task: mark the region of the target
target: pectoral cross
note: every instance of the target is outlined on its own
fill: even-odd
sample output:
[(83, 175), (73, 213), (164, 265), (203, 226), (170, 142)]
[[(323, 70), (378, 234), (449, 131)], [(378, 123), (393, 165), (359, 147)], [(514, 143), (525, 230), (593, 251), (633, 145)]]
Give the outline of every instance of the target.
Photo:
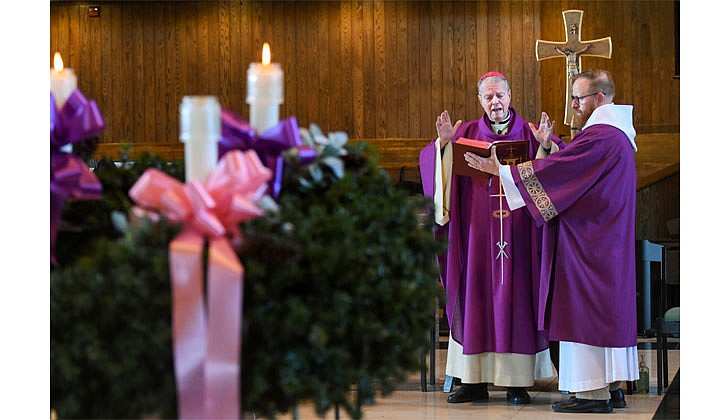
[(572, 138), (578, 129), (573, 123), (574, 111), (571, 107), (573, 76), (581, 72), (581, 55), (607, 58), (611, 58), (612, 49), (611, 36), (595, 40), (581, 41), (581, 31), (583, 10), (567, 10), (562, 12), (566, 36), (566, 42), (559, 42), (536, 40), (536, 55), (537, 61), (557, 57), (566, 57), (566, 86), (565, 105), (564, 124), (569, 125), (571, 130)]
[(504, 210), (503, 205), (503, 197), (505, 197), (502, 185), (500, 181), (500, 177), (498, 177), (499, 187), (499, 193), (494, 195), (490, 195), (490, 197), (499, 197), (499, 209), (492, 214), (498, 218), (500, 223), (500, 241), (496, 242), (496, 246), (500, 249), (496, 257), (497, 261), (500, 257), (501, 263), (501, 284), (504, 284), (504, 260), (509, 257), (505, 249), (508, 244), (504, 239), (503, 234), (503, 217), (507, 217), (511, 214), (508, 210)]

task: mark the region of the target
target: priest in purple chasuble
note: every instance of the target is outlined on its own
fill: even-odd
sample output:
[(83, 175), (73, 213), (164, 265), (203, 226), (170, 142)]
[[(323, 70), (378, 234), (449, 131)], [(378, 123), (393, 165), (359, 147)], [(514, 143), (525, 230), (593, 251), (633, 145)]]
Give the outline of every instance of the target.
[[(559, 389), (576, 393), (570, 400), (552, 404), (557, 412), (611, 412), (614, 407), (626, 407), (620, 380), (638, 380), (635, 267), (635, 214), (636, 206), (635, 131), (632, 121), (632, 105), (614, 105), (614, 83), (610, 74), (603, 70), (591, 70), (574, 76), (572, 103), (581, 130), (566, 147), (544, 158), (515, 165), (499, 165), (494, 155), (487, 159), (467, 154), (470, 166), (501, 176), (510, 209), (524, 208), (536, 224), (544, 229), (537, 316), (539, 329), (549, 331), (549, 340), (560, 341)], [(544, 113), (547, 125), (553, 126)]]
[(447, 235), (448, 251), (438, 258), (442, 284), (446, 291), (446, 309), (451, 335), (449, 340), (446, 374), (461, 379), (463, 386), (447, 398), (450, 403), (481, 401), (488, 399), (487, 383), (507, 387), (507, 401), (511, 404), (524, 404), (531, 401), (525, 387), (534, 385), (534, 380), (552, 377), (553, 371), (545, 335), (537, 332), (535, 315), (538, 273), (537, 256), (540, 235), (525, 210), (510, 210), (501, 189), (499, 177), (485, 174), (482, 179), (452, 174), (452, 142), (464, 138), (487, 141), (530, 140), (530, 158), (557, 150), (566, 144), (551, 133), (534, 135), (526, 122), (510, 105), (510, 88), (508, 80), (501, 73), (491, 72), (482, 76), (477, 84), (479, 101), (485, 111), (480, 119), (463, 123), (459, 121), (453, 126), (447, 111), (442, 112), (436, 123), (438, 137), (420, 152), (420, 168), (425, 195), (433, 197), (435, 205), (436, 235)]

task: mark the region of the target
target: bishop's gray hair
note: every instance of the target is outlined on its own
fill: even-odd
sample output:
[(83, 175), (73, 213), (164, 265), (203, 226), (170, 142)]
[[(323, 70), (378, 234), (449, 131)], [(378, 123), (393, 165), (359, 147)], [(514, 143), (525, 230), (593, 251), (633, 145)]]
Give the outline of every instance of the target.
[(480, 78), (477, 84), (477, 94), (480, 95), (480, 88), (483, 82), (490, 79), (493, 79), (505, 82), (507, 89), (508, 92), (510, 96), (510, 93), (511, 89), (509, 80), (503, 76), (495, 75), (491, 75), (484, 77)]

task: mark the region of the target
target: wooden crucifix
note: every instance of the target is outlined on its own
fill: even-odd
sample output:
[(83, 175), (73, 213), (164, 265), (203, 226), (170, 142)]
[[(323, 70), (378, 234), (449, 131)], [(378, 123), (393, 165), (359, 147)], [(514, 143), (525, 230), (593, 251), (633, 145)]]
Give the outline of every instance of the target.
[(557, 57), (566, 57), (566, 83), (564, 124), (569, 125), (572, 137), (579, 128), (574, 127), (573, 121), (574, 111), (571, 107), (571, 101), (573, 77), (581, 71), (581, 56), (593, 56), (605, 58), (611, 58), (612, 49), (611, 36), (595, 40), (581, 41), (581, 33), (583, 10), (568, 10), (562, 11), (566, 36), (566, 42), (559, 42), (536, 40), (536, 55), (537, 61)]

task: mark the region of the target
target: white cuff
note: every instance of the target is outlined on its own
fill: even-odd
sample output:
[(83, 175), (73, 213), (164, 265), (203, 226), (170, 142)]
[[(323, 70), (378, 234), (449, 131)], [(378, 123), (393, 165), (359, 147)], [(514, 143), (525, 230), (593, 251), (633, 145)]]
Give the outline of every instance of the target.
[(451, 188), (452, 166), (452, 142), (449, 141), (442, 152), (440, 148), (440, 140), (438, 136), (435, 142), (435, 168), (434, 172), (435, 176), (434, 201), (435, 222), (442, 226), (449, 222), (450, 192)]

